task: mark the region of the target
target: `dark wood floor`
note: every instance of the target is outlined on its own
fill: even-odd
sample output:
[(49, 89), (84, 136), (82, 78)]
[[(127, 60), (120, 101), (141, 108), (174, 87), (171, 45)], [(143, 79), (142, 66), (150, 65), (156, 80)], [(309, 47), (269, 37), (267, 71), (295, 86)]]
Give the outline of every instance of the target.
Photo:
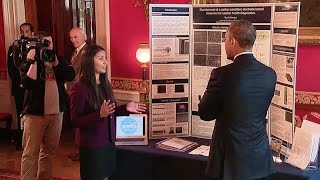
[[(79, 173), (79, 162), (75, 162), (68, 158), (67, 155), (72, 152), (75, 152), (76, 148), (74, 144), (74, 137), (71, 129), (63, 129), (63, 131), (60, 140), (60, 144), (58, 152), (56, 157), (54, 161), (53, 170), (53, 176), (62, 178), (66, 178), (74, 180), (80, 180)], [(5, 134), (1, 133), (0, 140), (0, 169), (4, 169), (9, 170), (16, 171), (20, 172), (20, 167), (21, 157), (22, 151), (16, 151), (15, 146), (10, 137), (9, 139)]]

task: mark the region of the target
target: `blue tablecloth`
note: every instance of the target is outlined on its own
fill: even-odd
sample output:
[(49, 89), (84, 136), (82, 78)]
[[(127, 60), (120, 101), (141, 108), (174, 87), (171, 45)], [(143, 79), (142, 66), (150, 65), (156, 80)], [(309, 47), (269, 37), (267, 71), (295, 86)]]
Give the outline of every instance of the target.
[[(138, 180), (200, 180), (209, 180), (209, 178), (205, 176), (205, 172), (207, 157), (196, 155), (191, 155), (187, 153), (190, 151), (184, 152), (178, 152), (168, 151), (156, 148), (156, 142), (161, 140), (149, 140), (149, 144), (146, 146), (117, 146), (117, 170), (114, 176), (109, 179), (116, 180), (125, 180), (129, 179)], [(320, 180), (320, 169), (312, 170), (301, 170), (285, 163), (277, 164), (276, 165), (278, 172), (267, 179), (276, 180), (299, 180), (303, 179)], [(210, 140), (189, 137), (188, 140), (195, 141), (200, 145), (210, 145)]]

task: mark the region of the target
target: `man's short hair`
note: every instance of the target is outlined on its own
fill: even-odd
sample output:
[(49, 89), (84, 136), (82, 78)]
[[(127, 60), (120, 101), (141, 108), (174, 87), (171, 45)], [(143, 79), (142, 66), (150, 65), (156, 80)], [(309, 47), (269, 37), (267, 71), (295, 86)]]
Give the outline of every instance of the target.
[(44, 37), (52, 37), (52, 34), (48, 32), (44, 31), (40, 31), (36, 34), (36, 38), (37, 36), (40, 40), (41, 39)]
[(238, 43), (241, 48), (249, 48), (253, 47), (256, 37), (256, 29), (252, 24), (252, 23), (246, 20), (242, 20), (238, 21), (232, 22), (228, 28), (228, 31), (230, 35), (236, 39)]
[(29, 26), (30, 27), (30, 31), (33, 32), (34, 32), (33, 29), (34, 31), (33, 26), (31, 23), (25, 22), (26, 23), (22, 23), (20, 26), (20, 30), (22, 26)]

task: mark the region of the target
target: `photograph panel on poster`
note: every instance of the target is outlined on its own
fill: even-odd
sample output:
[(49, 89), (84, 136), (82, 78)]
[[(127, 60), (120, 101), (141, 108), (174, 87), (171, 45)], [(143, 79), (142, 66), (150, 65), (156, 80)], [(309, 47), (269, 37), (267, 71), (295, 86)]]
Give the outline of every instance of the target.
[(277, 80), (278, 82), (293, 86), (294, 76), (295, 76), (294, 71), (295, 63), (294, 54), (283, 54), (285, 53), (274, 52), (272, 56), (272, 66), (273, 68), (276, 72), (277, 76)]
[(278, 84), (276, 84), (274, 96), (273, 95), (272, 103), (276, 104), (280, 106), (288, 109), (293, 110), (294, 104), (295, 102), (293, 98), (293, 88), (291, 87), (286, 86)]
[(151, 133), (150, 135), (154, 137), (181, 135), (182, 136), (188, 135), (188, 130), (189, 122), (188, 117), (189, 113), (188, 111), (189, 107), (188, 102), (176, 102), (172, 103), (157, 103), (152, 104), (152, 117), (150, 127)]
[(182, 62), (180, 61), (188, 62), (189, 60), (189, 38), (187, 37), (162, 37), (160, 38), (152, 38), (152, 59), (153, 63), (162, 62)]
[(271, 126), (270, 130), (272, 135), (277, 137), (284, 141), (289, 143), (292, 144), (293, 133), (292, 128), (293, 130), (293, 116), (292, 111), (284, 109), (280, 107), (272, 105), (270, 108), (270, 126)]
[(152, 84), (152, 97), (153, 99), (166, 98), (173, 98), (188, 97), (189, 95), (189, 84), (187, 83), (181, 84), (177, 83), (175, 84)]

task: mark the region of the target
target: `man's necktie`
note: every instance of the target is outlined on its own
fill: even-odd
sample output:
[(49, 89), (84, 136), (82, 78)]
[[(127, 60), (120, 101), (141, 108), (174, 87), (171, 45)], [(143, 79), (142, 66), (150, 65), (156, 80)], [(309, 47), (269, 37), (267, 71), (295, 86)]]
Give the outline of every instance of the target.
[(75, 60), (75, 58), (77, 55), (77, 50), (75, 50), (72, 55), (71, 60), (71, 65), (74, 64)]

